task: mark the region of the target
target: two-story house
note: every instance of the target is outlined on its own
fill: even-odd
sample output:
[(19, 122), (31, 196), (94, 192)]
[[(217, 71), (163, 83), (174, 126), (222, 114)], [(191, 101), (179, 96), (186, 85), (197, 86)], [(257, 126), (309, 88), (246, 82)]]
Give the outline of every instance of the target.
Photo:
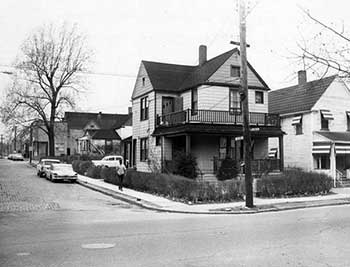
[[(269, 92), (269, 112), (275, 112), (280, 114), (281, 118), (281, 126), (286, 135), (284, 139), (284, 159), (286, 167), (298, 167), (310, 171), (325, 172), (335, 179), (346, 175), (346, 170), (350, 168), (350, 90), (342, 79), (336, 76), (332, 76), (313, 81), (307, 82), (305, 71), (298, 71), (298, 84), (290, 87)], [(273, 148), (277, 144), (276, 140), (271, 140), (270, 147)]]
[[(134, 164), (140, 171), (151, 171), (155, 168), (164, 170), (167, 163), (172, 160), (175, 153), (181, 151), (195, 155), (203, 179), (215, 179), (215, 173), (222, 160), (229, 156), (239, 162), (243, 160), (242, 111), (239, 91), (240, 87), (240, 55), (238, 49), (233, 49), (207, 61), (207, 47), (202, 45), (199, 49), (199, 64), (195, 66), (173, 64), (145, 61), (141, 62), (132, 97), (133, 121), (133, 148), (135, 156)], [(279, 125), (279, 116), (275, 114), (268, 114), (268, 86), (250, 64), (248, 64), (248, 76), (250, 116), (250, 122), (252, 129), (254, 166), (258, 166), (260, 161), (268, 158), (268, 137), (278, 137), (282, 144), (283, 134)], [(277, 167), (283, 167), (279, 163)]]

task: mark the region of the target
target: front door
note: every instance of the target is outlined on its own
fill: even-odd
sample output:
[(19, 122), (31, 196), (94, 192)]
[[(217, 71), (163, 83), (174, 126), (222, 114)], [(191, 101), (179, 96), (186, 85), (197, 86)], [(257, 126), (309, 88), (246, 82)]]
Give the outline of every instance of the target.
[(174, 112), (174, 98), (172, 97), (162, 97), (162, 115), (168, 114), (169, 113)]

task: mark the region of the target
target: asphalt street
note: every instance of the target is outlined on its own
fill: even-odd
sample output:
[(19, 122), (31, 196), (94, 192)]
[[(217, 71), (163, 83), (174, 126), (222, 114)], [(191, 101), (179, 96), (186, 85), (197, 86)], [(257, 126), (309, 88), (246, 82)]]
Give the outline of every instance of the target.
[(52, 183), (36, 176), (35, 170), (25, 162), (13, 162), (3, 159), (0, 164), (0, 266), (350, 266), (350, 206), (329, 207), (248, 215), (197, 215), (164, 213), (145, 210), (90, 190), (77, 184), (63, 183)]

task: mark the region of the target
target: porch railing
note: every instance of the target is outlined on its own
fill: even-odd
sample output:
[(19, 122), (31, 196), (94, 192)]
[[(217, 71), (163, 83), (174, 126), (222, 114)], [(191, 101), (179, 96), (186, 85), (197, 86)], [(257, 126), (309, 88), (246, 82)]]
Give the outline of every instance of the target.
[[(280, 159), (255, 159), (251, 161), (251, 166), (253, 174), (254, 173), (259, 173), (280, 170)], [(219, 169), (222, 163), (223, 159), (220, 159), (216, 157), (214, 157), (213, 166), (214, 173), (216, 173)], [(239, 161), (238, 163), (237, 161), (237, 169), (241, 168)]]
[[(243, 125), (243, 117), (241, 113), (227, 111), (213, 110), (196, 110), (188, 109), (181, 111), (175, 112), (164, 115), (161, 116), (157, 115), (157, 126), (173, 126), (181, 124), (190, 123), (222, 124), (226, 124)], [(280, 127), (280, 122), (279, 115), (277, 114), (250, 112), (249, 115), (249, 119), (250, 125), (263, 126), (271, 126)]]

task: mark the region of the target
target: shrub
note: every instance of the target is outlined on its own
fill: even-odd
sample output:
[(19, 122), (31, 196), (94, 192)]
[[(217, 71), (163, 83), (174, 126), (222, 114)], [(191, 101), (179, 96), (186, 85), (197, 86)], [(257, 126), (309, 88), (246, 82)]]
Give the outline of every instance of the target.
[(79, 165), (79, 173), (83, 175), (86, 175), (87, 170), (91, 167), (94, 166), (92, 162), (90, 161), (81, 161)]
[(296, 196), (301, 195), (311, 195), (323, 193), (328, 193), (332, 187), (333, 183), (332, 178), (325, 174), (313, 172), (306, 172), (299, 169), (290, 169), (292, 170), (287, 170), (282, 173), (278, 175), (271, 175), (263, 176), (261, 182), (260, 195), (264, 197)]
[(198, 175), (198, 170), (196, 158), (193, 155), (184, 153), (185, 152), (179, 152), (175, 155), (174, 159), (175, 169), (174, 174), (177, 174), (191, 179), (195, 179)]
[(217, 176), (218, 180), (222, 180), (220, 181), (236, 178), (239, 172), (237, 166), (237, 164), (235, 160), (230, 158), (225, 158), (227, 159), (224, 159), (218, 171)]
[(100, 166), (91, 165), (87, 170), (86, 172), (86, 176), (97, 179), (101, 179), (101, 175), (102, 167)]
[[(133, 170), (128, 170), (124, 180), (125, 187), (131, 188), (137, 190), (167, 196), (174, 199), (179, 199), (184, 201), (199, 202), (209, 202), (216, 201), (221, 202), (242, 199), (243, 192), (243, 185), (241, 181), (234, 180), (219, 182), (216, 184), (205, 182), (201, 182), (185, 178), (184, 177), (172, 174), (156, 173), (146, 173)], [(118, 185), (117, 179), (106, 178), (105, 181)]]
[(101, 179), (102, 179), (107, 182), (115, 184), (119, 184), (119, 182), (117, 174), (116, 168), (114, 168), (102, 167), (101, 170), (100, 175)]

